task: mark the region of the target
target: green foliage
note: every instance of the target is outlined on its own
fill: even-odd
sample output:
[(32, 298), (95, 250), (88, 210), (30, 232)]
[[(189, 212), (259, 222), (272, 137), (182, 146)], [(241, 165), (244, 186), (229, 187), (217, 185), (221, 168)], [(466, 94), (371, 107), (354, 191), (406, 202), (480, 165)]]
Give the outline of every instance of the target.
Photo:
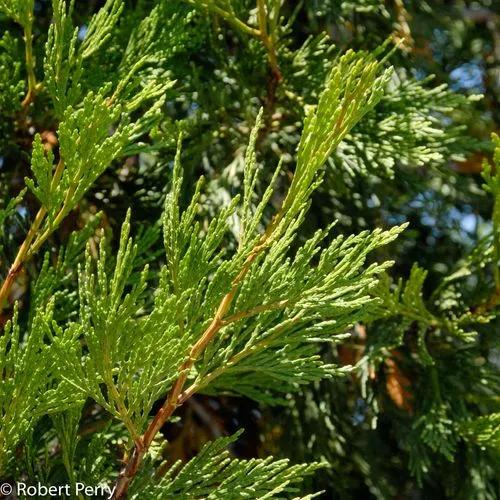
[(4, 13), (24, 28), (26, 28), (32, 24), (33, 20), (33, 16), (34, 0), (0, 0), (0, 12)]
[[(232, 458), (227, 448), (236, 441), (240, 433), (226, 438), (221, 438), (205, 445), (197, 456), (184, 465), (178, 462), (169, 467), (164, 476), (159, 483), (153, 486), (140, 485), (137, 494), (132, 494), (130, 498), (189, 498), (198, 497), (210, 499), (241, 498), (283, 498), (283, 494), (295, 494), (301, 491), (297, 488), (306, 477), (325, 464), (311, 464), (289, 465), (289, 460), (279, 460), (273, 461), (272, 457), (261, 459), (241, 460)], [(308, 495), (300, 498), (308, 499), (315, 496)]]
[(493, 449), (498, 451), (500, 448), (500, 416), (497, 412), (492, 414), (476, 418), (462, 424), (460, 431), (463, 434), (469, 439), (477, 443), (483, 447), (490, 447)]
[[(286, 250), (292, 241), (293, 234), (285, 234), (282, 240), (271, 246), (267, 255), (242, 284), (242, 291), (237, 300), (238, 311), (233, 318), (239, 321), (208, 350), (198, 376), (200, 386), (208, 385), (209, 394), (221, 391), (239, 393), (270, 404), (284, 402), (277, 395), (296, 391), (303, 384), (340, 373), (337, 366), (324, 363), (317, 354), (317, 343), (339, 341), (344, 331), (354, 320), (370, 314), (377, 301), (366, 294), (377, 282), (377, 276), (388, 264), (361, 269), (369, 252), (392, 241), (404, 228), (397, 227), (387, 232), (364, 233), (345, 239), (339, 236), (322, 249), (320, 244), (327, 236), (327, 231), (319, 232), (296, 251), (292, 259)], [(312, 265), (312, 260), (319, 260), (317, 267)], [(265, 289), (265, 294), (256, 292)]]
[[(124, 292), (132, 272), (137, 249), (129, 239), (130, 222), (126, 221), (123, 227), (115, 268), (109, 280), (109, 268), (104, 239), (100, 244), (100, 257), (95, 273), (89, 253), (86, 260), (85, 268), (80, 277), (80, 320), (70, 325), (65, 331), (54, 324), (57, 334), (54, 339), (59, 361), (61, 376), (68, 380), (83, 397), (91, 397), (127, 425), (128, 430), (134, 437), (142, 430), (152, 405), (165, 391), (176, 375), (176, 362), (182, 355), (185, 344), (176, 338), (178, 330), (175, 324), (175, 299), (159, 295), (149, 316), (140, 315), (143, 305), (140, 297), (144, 291), (147, 267), (142, 272), (139, 280), (128, 293)], [(80, 341), (82, 335), (85, 340), (85, 354)]]
[(9, 144), (13, 133), (12, 126), (13, 125), (12, 114), (19, 111), (21, 98), (24, 87), (24, 82), (21, 78), (21, 64), (18, 58), (19, 50), (19, 45), (14, 37), (7, 31), (0, 36), (0, 138), (0, 147), (4, 147)]
[[(336, 2), (154, 0), (89, 2), (0, 0), (0, 381), (0, 480), (66, 484), (116, 484), (114, 498), (286, 498), (324, 489), (328, 498), (407, 497), (494, 498), (498, 483), (498, 322), (500, 299), (500, 140), (493, 135), (495, 154), (490, 165), (484, 125), (494, 114), (488, 77), (462, 94), (453, 90), (467, 84), (462, 56), (453, 59), (440, 27), (421, 38), (411, 16), (432, 15), (434, 6), (403, 2)], [(250, 451), (240, 452), (241, 434), (235, 427), (254, 426)], [(447, 82), (441, 69), (457, 63)], [(473, 58), (470, 65), (488, 72)], [(389, 39), (401, 41), (391, 51)]]
[(473, 103), (482, 96), (473, 95), (468, 97), (451, 92), (445, 84), (431, 88), (427, 87), (434, 78), (430, 77), (420, 81), (414, 80), (402, 72), (394, 74), (379, 105), (346, 139), (334, 155), (334, 161), (337, 169), (344, 170), (354, 175), (359, 173), (394, 176), (394, 170), (397, 162), (399, 167), (440, 166), (451, 159), (462, 160), (467, 152), (477, 150), (479, 145), (477, 141), (463, 137), (463, 127), (455, 123), (457, 113), (466, 113)]
[(493, 227), (492, 228), (493, 238), (494, 258), (493, 262), (494, 270), (495, 285), (497, 290), (497, 295), (500, 288), (500, 139), (496, 134), (492, 134), (492, 139), (495, 147), (494, 154), (494, 161), (496, 169), (495, 174), (492, 176), (492, 169), (488, 162), (484, 162), (483, 167), (483, 178), (485, 181), (484, 189), (492, 195), (494, 199), (494, 204), (492, 218)]
[(120, 15), (123, 9), (123, 4), (122, 0), (107, 0), (103, 7), (93, 16), (88, 25), (86, 33), (81, 48), (81, 53), (82, 59), (86, 59), (95, 53), (108, 41)]
[(78, 265), (84, 261), (83, 252), (88, 242), (96, 232), (97, 226), (101, 221), (102, 214), (98, 214), (89, 220), (84, 228), (71, 234), (66, 244), (60, 247), (58, 255), (51, 258), (50, 254), (46, 253), (43, 263), (36, 281), (32, 288), (30, 308), (30, 316), (35, 315), (38, 308), (43, 308), (52, 300), (56, 301), (57, 306), (54, 312), (54, 320), (59, 321), (65, 321), (77, 315), (78, 305), (77, 283), (78, 275)]
[(436, 332), (450, 333), (467, 342), (473, 341), (476, 332), (465, 331), (463, 327), (475, 321), (467, 311), (460, 315), (452, 313), (449, 317), (438, 316), (430, 310), (423, 300), (423, 287), (427, 272), (414, 264), (406, 284), (400, 279), (396, 286), (392, 290), (390, 281), (386, 279), (384, 284), (377, 289), (376, 295), (382, 299), (380, 314), (383, 317), (399, 316), (405, 327), (409, 328), (413, 322), (417, 322), (419, 329), (419, 341), (424, 349), (425, 354), (425, 342), (424, 337), (428, 328)]
[(21, 334), (18, 322), (18, 314), (16, 310), (13, 319), (6, 324), (0, 346), (0, 368), (3, 375), (0, 387), (0, 408), (1, 412), (0, 441), (3, 452), (0, 459), (0, 472), (3, 476), (12, 466), (15, 451), (20, 442), (28, 438), (37, 420), (49, 412), (59, 412), (72, 406), (76, 401), (71, 390), (63, 383), (56, 385), (56, 365), (51, 347), (45, 341), (49, 326), (53, 313), (53, 302), (45, 308), (40, 307), (32, 321), (25, 338)]
[[(227, 221), (235, 214), (240, 200), (238, 196), (213, 219), (203, 235), (196, 218), (201, 187), (199, 182), (187, 210), (180, 212), (179, 201), (183, 181), (179, 149), (174, 166), (172, 191), (166, 199), (163, 220), (167, 264), (162, 271), (152, 310), (144, 314), (141, 296), (145, 290), (148, 267), (144, 268), (138, 281), (126, 292), (138, 250), (129, 239), (130, 224), (128, 220), (124, 224), (114, 270), (110, 279), (104, 242), (100, 243), (100, 258), (94, 274), (89, 254), (80, 283), (80, 322), (69, 326), (64, 333), (58, 326), (56, 340), (64, 379), (71, 381), (82, 394), (95, 400), (124, 423), (134, 438), (143, 430), (153, 404), (177, 378), (176, 360), (182, 359), (190, 345), (202, 336), (213, 320), (213, 312), (237, 279), (242, 282), (235, 300), (235, 306), (227, 311), (228, 328), (223, 328), (218, 340), (211, 345), (196, 371), (198, 375), (192, 384), (199, 390), (208, 385), (211, 393), (223, 391), (225, 387), (267, 402), (274, 402), (266, 393), (274, 380), (281, 380), (286, 393), (297, 385), (336, 374), (336, 367), (323, 363), (316, 353), (318, 341), (330, 342), (333, 334), (340, 333), (374, 301), (366, 293), (376, 282), (376, 276), (390, 264), (373, 265), (363, 272), (361, 268), (368, 253), (392, 241), (402, 229), (398, 227), (386, 232), (379, 230), (346, 239), (338, 238), (322, 250), (319, 245), (328, 235), (327, 231), (319, 232), (290, 258), (288, 250), (302, 221), (318, 170), (328, 153), (303, 152), (295, 174), (300, 182), (290, 186), (296, 197), (291, 207), (285, 198), (280, 214), (265, 235), (272, 241), (263, 243), (267, 251), (257, 255), (254, 247), (262, 237), (256, 232), (264, 209), (272, 194), (272, 184), (251, 216), (249, 207), (257, 177), (254, 147), (259, 121), (252, 135), (245, 170), (243, 216), (244, 238), (232, 256), (220, 252), (228, 231)], [(347, 117), (370, 90), (362, 86), (350, 99), (327, 93), (335, 87), (330, 83), (318, 106), (317, 116), (322, 119), (335, 101)], [(312, 136), (311, 126), (319, 136), (335, 127), (336, 121), (313, 122), (312, 117), (304, 132), (305, 141)], [(248, 374), (242, 384), (229, 382), (241, 371)], [(234, 329), (228, 326), (241, 318), (254, 318)], [(81, 353), (80, 339), (85, 338), (86, 354)], [(264, 287), (268, 290), (266, 295), (255, 293)], [(317, 257), (320, 265), (312, 267), (312, 260)]]
[(71, 19), (74, 2), (69, 5), (69, 10), (65, 0), (53, 0), (53, 14), (54, 20), (49, 30), (46, 46), (46, 54), (44, 60), (45, 84), (52, 98), (56, 112), (60, 117), (68, 106), (75, 103), (81, 92), (79, 81), (81, 77), (83, 60), (82, 48), (76, 48), (78, 30), (73, 27)]
[[(48, 213), (45, 225), (45, 231), (39, 241), (43, 242), (47, 235), (51, 233), (73, 209), (95, 181), (115, 159), (123, 155), (133, 142), (152, 126), (154, 120), (158, 115), (163, 100), (157, 101), (143, 116), (134, 123), (129, 122), (128, 114), (133, 112), (138, 103), (134, 103), (132, 109), (127, 110), (126, 104), (110, 106), (109, 86), (96, 94), (90, 92), (83, 100), (80, 108), (67, 107), (58, 131), (60, 146), (60, 157), (58, 165), (53, 173), (54, 156), (50, 153), (46, 156), (40, 137), (36, 137), (33, 145), (32, 168), (35, 180), (26, 179), (26, 183)], [(143, 99), (138, 95), (139, 105)]]
[[(290, 212), (294, 214), (304, 201), (298, 195), (304, 185), (310, 185), (316, 173), (352, 127), (369, 111), (375, 106), (380, 99), (390, 76), (392, 70), (387, 70), (379, 76), (381, 64), (365, 53), (355, 53), (351, 51), (341, 57), (338, 64), (333, 68), (327, 82), (325, 91), (321, 94), (318, 104), (318, 108), (315, 112), (311, 110), (306, 116), (304, 129), (298, 149), (297, 169), (285, 203), (286, 207), (290, 206)], [(309, 195), (309, 191), (304, 191), (304, 197)]]
[(24, 83), (20, 77), (21, 64), (17, 59), (16, 54), (18, 46), (14, 38), (6, 31), (0, 39), (0, 108), (2, 115), (6, 115), (11, 112), (16, 111), (19, 107), (19, 99), (24, 87)]
[[(75, 106), (81, 98), (86, 72), (86, 61), (96, 55), (109, 41), (123, 9), (123, 1), (108, 1), (91, 20), (87, 28), (82, 42), (78, 44), (78, 29), (73, 27), (71, 18), (73, 13), (73, 4), (67, 5), (66, 0), (54, 0), (53, 10), (56, 18), (50, 28), (44, 63), (45, 75), (45, 84), (54, 104), (58, 116), (64, 121), (69, 109)], [(151, 111), (143, 119), (150, 127), (152, 117), (162, 103), (162, 97), (167, 89), (171, 87), (172, 83), (165, 74), (158, 73), (150, 75), (143, 74), (147, 66), (159, 63), (166, 55), (157, 48), (157, 37), (163, 32), (159, 25), (162, 14), (158, 6), (139, 25), (135, 31), (131, 34), (118, 71), (119, 78), (112, 95), (107, 95), (108, 104), (115, 102), (122, 105), (125, 113), (131, 113), (148, 101), (159, 99)], [(100, 90), (92, 89), (97, 93), (110, 94), (110, 88), (104, 81)], [(94, 98), (91, 92), (82, 100)], [(141, 39), (140, 52), (137, 46), (137, 39)]]
[(25, 194), (25, 191), (22, 191), (18, 196), (10, 200), (6, 206), (0, 209), (0, 234), (3, 236), (5, 230), (4, 225), (5, 220), (13, 214), (15, 210), (17, 205), (20, 204)]

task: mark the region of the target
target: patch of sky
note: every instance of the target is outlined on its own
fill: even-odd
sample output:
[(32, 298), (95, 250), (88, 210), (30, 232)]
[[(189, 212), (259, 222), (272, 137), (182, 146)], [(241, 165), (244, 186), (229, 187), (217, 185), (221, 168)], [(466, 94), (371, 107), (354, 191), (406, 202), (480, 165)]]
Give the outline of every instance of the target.
[(78, 31), (78, 39), (81, 41), (83, 41), (86, 35), (88, 30), (88, 26), (86, 25), (84, 25), (80, 27)]
[(484, 70), (479, 62), (472, 61), (463, 64), (454, 69), (450, 72), (451, 88), (456, 91), (473, 91), (478, 93), (482, 93), (485, 91), (484, 84)]

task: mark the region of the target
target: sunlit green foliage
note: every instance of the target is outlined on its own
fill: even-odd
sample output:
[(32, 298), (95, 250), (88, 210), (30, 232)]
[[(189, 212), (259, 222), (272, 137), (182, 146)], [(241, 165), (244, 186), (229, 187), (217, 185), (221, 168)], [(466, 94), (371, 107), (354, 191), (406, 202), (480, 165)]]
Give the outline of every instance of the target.
[[(494, 154), (466, 181), (458, 173), (472, 152), (487, 156), (491, 144), (470, 134), (472, 113), (481, 103), (480, 88), (463, 95), (407, 64), (413, 45), (406, 2), (318, 2), (193, 0), (109, 0), (102, 2), (0, 0), (0, 87), (0, 480), (116, 486), (115, 498), (289, 498), (326, 488), (328, 496), (372, 494), (381, 499), (412, 495), (418, 487), (457, 495), (453, 482), (463, 465), (469, 472), (462, 496), (489, 499), (498, 483), (498, 338), (494, 338), (500, 303), (500, 141), (493, 135)], [(241, 433), (224, 427), (198, 401), (228, 402), (236, 408), (241, 400), (285, 424), (254, 445), (254, 460), (235, 457)], [(176, 456), (175, 432), (189, 427), (192, 410), (213, 435), (211, 441)], [(355, 23), (358, 17), (380, 20), (381, 33)], [(274, 440), (281, 433), (295, 448), (277, 448)], [(467, 229), (466, 214), (476, 215), (476, 232)]]

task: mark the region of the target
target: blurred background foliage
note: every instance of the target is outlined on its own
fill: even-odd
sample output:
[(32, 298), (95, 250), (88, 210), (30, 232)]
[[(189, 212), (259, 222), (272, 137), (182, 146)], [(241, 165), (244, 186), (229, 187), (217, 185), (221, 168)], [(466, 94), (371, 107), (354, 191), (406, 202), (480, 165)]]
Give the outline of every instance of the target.
[[(71, 230), (85, 226), (90, 214), (102, 210), (101, 226), (116, 229), (130, 205), (138, 231), (158, 220), (169, 183), (178, 132), (183, 131), (183, 164), (192, 188), (200, 174), (208, 178), (203, 203), (207, 222), (217, 208), (226, 205), (241, 181), (245, 146), (260, 106), (265, 110), (265, 126), (258, 139), (258, 158), (264, 165), (268, 181), (280, 156), (291, 174), (305, 108), (315, 101), (335, 57), (348, 49), (372, 51), (390, 37), (401, 44), (389, 59), (397, 70), (381, 103), (355, 128), (330, 159), (322, 186), (314, 197), (303, 237), (337, 219), (336, 232), (347, 234), (408, 221), (411, 227), (377, 258), (393, 258), (392, 279), (407, 279), (415, 262), (428, 272), (422, 287), (424, 305), (434, 314), (479, 306), (491, 292), (491, 222), (492, 200), (482, 189), (481, 162), (491, 157), (490, 133), (498, 129), (500, 82), (500, 15), (493, 1), (333, 0), (281, 1), (281, 13), (274, 26), (279, 74), (269, 65), (263, 44), (205, 8), (196, 8), (191, 1), (171, 0), (163, 3), (165, 23), (155, 32), (154, 42), (162, 54), (161, 63), (149, 70), (177, 80), (164, 108), (164, 118), (150, 138), (149, 148), (106, 171), (54, 238), (64, 241)], [(244, 426), (246, 431), (233, 451), (239, 456), (276, 455), (301, 460), (329, 459), (332, 467), (314, 477), (314, 489), (323, 489), (327, 498), (500, 498), (500, 454), (498, 446), (485, 446), (474, 429), (463, 431), (459, 423), (477, 417), (485, 406), (499, 410), (500, 320), (481, 326), (476, 342), (432, 338), (432, 327), (400, 310), (365, 324), (354, 325), (349, 341), (323, 356), (358, 367), (354, 374), (306, 389), (285, 408), (263, 409), (244, 399), (198, 396), (184, 406), (181, 422), (164, 430), (171, 441), (169, 459), (191, 457), (205, 441)], [(42, 93), (27, 114), (11, 109), (11, 101), (0, 102), (0, 197), (17, 196), (28, 170), (33, 131), (41, 131), (46, 149), (57, 148), (56, 121)], [(92, 62), (101, 70), (89, 73), (84, 85), (91, 89), (102, 84), (92, 78), (118, 79), (116, 68), (130, 32), (157, 2), (150, 0), (129, 1), (108, 49)], [(11, 80), (24, 78), (23, 69), (13, 61), (22, 60), (19, 28), (0, 16), (1, 68), (8, 68)], [(11, 220), (7, 241), (0, 242), (1, 262), (10, 262), (37, 205), (29, 196)], [(36, 0), (35, 56), (41, 61), (45, 34), (51, 20), (50, 1)], [(85, 37), (85, 21), (104, 2), (93, 0), (75, 3), (75, 19), (81, 39)], [(236, 0), (230, 3), (240, 19), (254, 21), (256, 14), (252, 1)], [(161, 243), (153, 227), (142, 240), (154, 256)], [(16, 99), (23, 94), (23, 85), (10, 88)], [(21, 297), (29, 284), (28, 276), (16, 292)], [(285, 171), (280, 182), (285, 187), (289, 180)]]

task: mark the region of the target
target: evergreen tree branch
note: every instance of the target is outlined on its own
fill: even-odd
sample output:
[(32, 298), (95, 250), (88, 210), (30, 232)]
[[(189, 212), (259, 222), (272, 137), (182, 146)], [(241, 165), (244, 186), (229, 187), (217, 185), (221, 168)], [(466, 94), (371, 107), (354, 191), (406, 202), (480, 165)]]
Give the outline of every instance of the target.
[[(47, 208), (42, 205), (37, 213), (24, 241), (21, 245), (15, 259), (8, 272), (8, 274), (0, 289), (0, 314), (5, 307), (11, 288), (14, 283), (17, 276), (21, 271), (24, 265), (29, 261), (51, 234), (51, 232), (47, 232), (42, 235), (38, 234), (47, 213)], [(55, 169), (51, 183), (51, 190), (55, 189), (60, 180), (64, 170), (64, 162), (61, 158)]]
[[(129, 101), (122, 97), (118, 103), (108, 97), (110, 85), (103, 87), (97, 93), (89, 92), (78, 107), (63, 101), (65, 105), (58, 132), (60, 145), (60, 160), (53, 173), (53, 152), (46, 154), (39, 135), (35, 136), (32, 157), (32, 168), (35, 179), (26, 179), (26, 183), (39, 200), (42, 206), (0, 290), (0, 311), (2, 310), (13, 283), (25, 262), (35, 254), (59, 226), (99, 176), (117, 156), (126, 154), (126, 145), (133, 142), (151, 128), (163, 102), (165, 90), (173, 85), (169, 80), (140, 90)], [(93, 32), (106, 37), (121, 10), (119, 0), (109, 0), (100, 12), (93, 19)], [(141, 104), (151, 99), (157, 99), (154, 105), (134, 123), (130, 123), (130, 116)], [(65, 17), (66, 3), (55, 0), (56, 12), (61, 18), (60, 24), (67, 30), (69, 19)], [(62, 84), (64, 96), (67, 92), (65, 79), (56, 74), (53, 78), (55, 97), (57, 85)], [(83, 46), (90, 50), (96, 50), (104, 40), (93, 40), (94, 36)], [(54, 34), (54, 45), (58, 47), (63, 43), (64, 37), (57, 38)], [(121, 91), (128, 81), (128, 74), (123, 85), (117, 84)], [(63, 30), (58, 24), (52, 31)], [(49, 45), (46, 50), (51, 54), (53, 47)], [(61, 53), (57, 58), (61, 64)]]
[(132, 454), (120, 475), (113, 498), (120, 499), (126, 495), (131, 481), (135, 477), (145, 455), (157, 434), (179, 405), (179, 399), (190, 371), (201, 354), (214, 337), (224, 325), (224, 317), (231, 306), (240, 284), (250, 269), (253, 262), (266, 245), (276, 227), (276, 223), (271, 223), (259, 242), (249, 254), (240, 272), (233, 282), (231, 290), (223, 298), (211, 323), (191, 349), (188, 358), (180, 367), (178, 371), (180, 375), (171, 389), (164, 403), (151, 422), (143, 436), (136, 441)]
[[(248, 252), (240, 270), (232, 282), (230, 291), (223, 296), (209, 325), (190, 349), (188, 356), (178, 369), (179, 376), (172, 386), (162, 406), (147, 428), (141, 439), (136, 441), (131, 455), (120, 474), (114, 495), (115, 499), (123, 498), (127, 491), (156, 435), (178, 407), (181, 395), (189, 374), (195, 363), (224, 325), (224, 320), (231, 307), (240, 287), (259, 255), (271, 244), (289, 231), (293, 231), (300, 222), (309, 198), (319, 182), (318, 175), (327, 158), (357, 121), (377, 103), (383, 92), (383, 88), (390, 75), (390, 71), (384, 71), (380, 77), (381, 64), (374, 60), (364, 61), (360, 56), (351, 51), (342, 57), (340, 65), (334, 69), (319, 100), (317, 109), (309, 111), (299, 147), (296, 171), (280, 210), (276, 213), (264, 232), (250, 250), (242, 249)], [(180, 181), (175, 176), (180, 168), (177, 161), (174, 169), (174, 191), (177, 195), (180, 188)], [(178, 218), (170, 216), (169, 224), (178, 224)], [(245, 182), (246, 188), (252, 187), (253, 182), (249, 180)]]
[[(477, 190), (477, 178), (450, 177), (447, 167), (479, 173), (486, 146), (474, 117), (493, 120), (471, 104), (479, 97), (454, 91), (415, 74), (415, 66), (457, 86), (477, 86), (460, 78), (470, 68), (450, 49), (448, 70), (429, 52), (419, 21), (443, 11), (434, 5), (425, 12), (402, 1), (346, 0), (333, 13), (330, 1), (238, 0), (127, 1), (123, 0), (0, 0), (0, 27), (18, 24), (19, 40), (4, 30), (0, 35), (0, 401), (0, 476), (34, 483), (41, 478), (69, 484), (110, 484), (118, 476), (118, 495), (130, 498), (284, 498), (302, 496), (303, 479), (320, 465), (298, 463), (319, 457), (343, 465), (312, 480), (316, 488), (348, 494), (353, 481), (337, 481), (347, 475), (364, 491), (386, 499), (406, 485), (473, 498), (496, 491), (499, 432), (498, 367), (494, 364), (500, 293), (500, 158), (482, 171), (489, 197)], [(193, 396), (242, 396), (264, 406), (285, 405), (283, 428), (293, 436), (293, 450), (283, 449), (298, 465), (271, 458), (241, 460), (229, 450), (240, 434), (205, 445), (193, 459), (181, 464)], [(372, 46), (387, 35), (387, 25), (409, 57), (398, 58), (398, 72), (380, 71), (379, 50), (338, 55), (332, 41), (344, 42), (346, 29), (355, 46)], [(453, 14), (432, 43), (442, 50), (457, 33)], [(405, 275), (417, 253), (420, 263), (403, 282), (390, 280), (391, 254)], [(138, 205), (134, 225), (126, 215), (119, 241), (109, 239), (125, 207)], [(180, 146), (173, 164), (169, 152), (181, 130), (186, 138), (186, 169), (182, 169)], [(31, 148), (31, 173), (18, 197), (18, 175)], [(262, 107), (245, 153), (241, 140), (261, 99)], [(256, 160), (256, 151), (281, 160), (272, 173)], [(423, 34), (423, 59), (412, 60), (412, 38)], [(378, 250), (397, 238), (410, 220), (413, 228), (389, 251)], [(201, 168), (207, 173), (206, 191), (200, 181), (192, 188), (194, 174)], [(388, 439), (385, 426), (377, 427), (378, 416), (391, 423), (395, 439)], [(208, 420), (195, 410), (203, 441)], [(181, 82), (175, 99), (165, 91), (173, 85), (171, 77)], [(378, 458), (396, 451), (399, 459), (382, 463)], [(151, 221), (166, 194), (161, 220)], [(457, 488), (452, 479), (465, 470), (467, 475)], [(488, 78), (482, 84), (488, 101), (492, 89)], [(162, 436), (180, 430), (179, 442)], [(98, 205), (106, 210), (104, 217), (93, 215)], [(357, 363), (360, 376), (335, 378), (355, 371)], [(466, 52), (477, 53), (477, 47), (460, 44)], [(172, 179), (171, 191), (165, 194), (165, 178)], [(489, 29), (478, 38), (488, 44)], [(278, 445), (274, 431), (266, 442)], [(442, 272), (447, 275), (427, 294)], [(334, 217), (339, 223), (320, 230)], [(465, 132), (472, 124), (475, 139)]]

